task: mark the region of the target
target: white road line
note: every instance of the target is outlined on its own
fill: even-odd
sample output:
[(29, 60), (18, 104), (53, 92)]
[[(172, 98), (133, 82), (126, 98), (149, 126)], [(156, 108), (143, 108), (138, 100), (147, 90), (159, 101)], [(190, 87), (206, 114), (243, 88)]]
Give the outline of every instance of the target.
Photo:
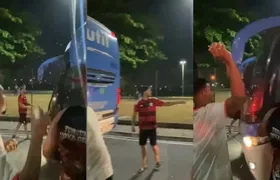
[[(104, 138), (117, 140), (132, 141), (138, 142), (138, 139), (136, 138), (130, 137), (118, 136), (108, 135), (104, 135)], [(160, 143), (167, 144), (182, 145), (192, 146), (194, 144), (191, 142), (175, 141), (159, 140), (157, 141)]]

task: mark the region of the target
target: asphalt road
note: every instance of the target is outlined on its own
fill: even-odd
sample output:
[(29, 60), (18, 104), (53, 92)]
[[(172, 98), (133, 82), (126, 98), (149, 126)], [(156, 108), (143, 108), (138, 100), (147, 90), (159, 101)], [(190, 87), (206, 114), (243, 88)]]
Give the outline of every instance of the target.
[[(150, 147), (148, 147), (148, 163), (149, 169), (142, 173), (137, 173), (137, 171), (141, 165), (141, 154), (137, 139), (118, 136), (111, 136), (107, 135), (105, 139), (110, 152), (114, 168), (114, 180), (189, 180), (192, 161), (193, 146), (192, 143), (179, 142), (171, 141), (159, 141), (160, 154), (162, 165), (158, 171), (154, 170), (155, 162), (153, 157), (153, 153)], [(248, 170), (246, 163), (244, 159), (239, 141), (235, 138), (229, 140), (228, 144), (233, 174), (235, 179), (244, 180), (251, 180), (253, 179), (251, 175)]]
[(160, 155), (162, 164), (158, 171), (155, 170), (155, 163), (152, 150), (148, 147), (148, 168), (145, 172), (141, 173), (136, 173), (141, 166), (141, 154), (137, 139), (131, 138), (112, 136), (107, 135), (105, 139), (109, 150), (110, 151), (114, 169), (114, 180), (178, 180), (189, 179), (192, 162), (192, 153), (193, 149), (191, 143), (178, 142), (168, 141), (159, 141)]

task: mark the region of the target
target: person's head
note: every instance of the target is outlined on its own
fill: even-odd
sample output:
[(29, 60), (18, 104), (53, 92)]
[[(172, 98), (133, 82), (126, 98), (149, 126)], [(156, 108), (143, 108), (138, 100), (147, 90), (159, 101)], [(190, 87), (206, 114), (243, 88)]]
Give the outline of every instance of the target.
[(139, 88), (139, 91), (145, 99), (146, 98), (153, 96), (152, 95), (152, 90), (150, 86), (144, 86), (143, 88), (142, 86), (140, 90)]
[(211, 89), (211, 87), (207, 80), (203, 78), (197, 78), (194, 83), (194, 100), (195, 106), (204, 106), (210, 103), (215, 101), (215, 96), (214, 92)]
[(20, 85), (19, 91), (20, 89), (20, 93), (21, 95), (26, 93), (26, 87), (27, 86), (23, 85), (21, 87)]

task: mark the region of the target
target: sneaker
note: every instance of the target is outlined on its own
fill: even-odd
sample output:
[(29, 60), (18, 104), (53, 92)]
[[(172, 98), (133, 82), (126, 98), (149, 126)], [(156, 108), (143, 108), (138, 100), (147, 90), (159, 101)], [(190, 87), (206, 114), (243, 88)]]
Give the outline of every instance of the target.
[(143, 169), (143, 167), (139, 169), (138, 172), (139, 173), (141, 173), (145, 171), (148, 167), (144, 167)]
[(160, 162), (157, 162), (156, 164), (156, 168), (160, 168), (161, 165)]

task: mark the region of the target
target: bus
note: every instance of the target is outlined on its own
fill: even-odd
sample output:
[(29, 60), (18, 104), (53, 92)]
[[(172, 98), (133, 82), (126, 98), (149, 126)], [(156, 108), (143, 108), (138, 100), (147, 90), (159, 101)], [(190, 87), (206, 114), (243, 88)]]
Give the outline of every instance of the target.
[(280, 41), (280, 16), (275, 16), (256, 21), (248, 25), (237, 33), (232, 46), (232, 55), (237, 64), (240, 65), (243, 63), (243, 57), (246, 41), (255, 35), (260, 35), (261, 37), (260, 44), (254, 56), (249, 63), (247, 67), (242, 70), (244, 80), (248, 97), (243, 109), (241, 116), (241, 125), (240, 132), (243, 137), (242, 149), (245, 156), (246, 162), (252, 175), (254, 176), (254, 179), (271, 179), (278, 176), (279, 169), (277, 169), (279, 164), (274, 164), (273, 155), (274, 153), (268, 137), (260, 137), (259, 131), (259, 125), (261, 124), (268, 112), (276, 104), (280, 103), (280, 95), (279, 91), (280, 85), (280, 63), (279, 59)]
[(100, 120), (113, 120), (117, 125), (118, 115), (118, 106), (120, 102), (120, 57), (118, 41), (114, 33), (105, 26), (94, 19), (88, 16), (87, 23), (87, 29), (86, 33), (87, 41), (87, 68), (88, 98), (88, 104), (98, 115)]
[[(118, 106), (120, 102), (120, 58), (118, 41), (114, 33), (106, 27), (94, 19), (88, 16), (87, 21), (84, 26), (76, 31), (76, 35), (67, 46), (64, 53), (62, 55), (51, 58), (43, 62), (38, 69), (38, 81), (52, 81), (56, 79), (56, 76), (62, 72), (70, 72), (72, 67), (82, 63), (86, 63), (87, 71), (86, 70), (87, 80), (87, 103), (97, 114), (100, 120), (105, 120), (117, 124), (118, 118)], [(75, 43), (83, 42), (82, 29), (84, 27), (86, 34), (86, 56), (86, 62), (77, 61), (74, 57), (81, 57), (77, 53), (83, 53), (80, 48), (80, 52), (75, 47)], [(72, 88), (67, 81), (59, 79), (65, 84), (63, 89)], [(54, 91), (53, 96), (50, 102), (49, 109), (55, 101), (56, 91)], [(51, 74), (48, 73), (47, 69), (51, 69)], [(71, 100), (76, 98), (71, 97)]]

